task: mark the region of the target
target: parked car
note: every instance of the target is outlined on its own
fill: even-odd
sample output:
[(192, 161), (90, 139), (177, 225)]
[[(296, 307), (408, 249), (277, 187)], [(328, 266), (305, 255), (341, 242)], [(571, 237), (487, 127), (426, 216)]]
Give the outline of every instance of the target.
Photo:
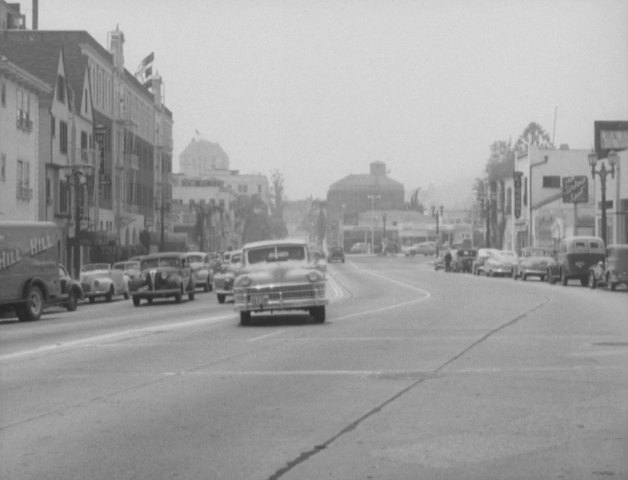
[(150, 304), (156, 298), (174, 298), (175, 303), (180, 303), (186, 293), (191, 302), (195, 297), (194, 281), (187, 253), (177, 252), (163, 252), (144, 256), (140, 263), (141, 274), (130, 283), (134, 307), (139, 306), (143, 298)]
[(210, 254), (203, 252), (187, 252), (187, 254), (191, 269), (195, 288), (201, 288), (206, 292), (213, 290), (213, 274)]
[(235, 251), (226, 252), (223, 256), (223, 261), (218, 272), (214, 276), (214, 290), (216, 294), (218, 303), (223, 304), (225, 301), (227, 296), (233, 296), (233, 283), (241, 267), (242, 250), (237, 250)]
[(349, 251), (349, 253), (355, 254), (360, 253), (369, 253), (370, 251), (370, 244), (366, 242), (357, 242), (352, 245)]
[(0, 223), (0, 314), (13, 311), (21, 321), (39, 320), (46, 304), (60, 302), (61, 290), (58, 267), (59, 257), (57, 246), (62, 237), (60, 228), (54, 222), (10, 221)]
[(330, 249), (328, 256), (328, 263), (336, 263), (338, 262), (345, 263), (345, 257), (344, 250), (343, 248), (339, 246), (335, 246)]
[(570, 279), (578, 279), (582, 286), (587, 286), (589, 279), (589, 272), (592, 267), (600, 262), (605, 260), (605, 247), (602, 239), (594, 236), (570, 236), (561, 240), (558, 248), (556, 262), (549, 266), (547, 275), (550, 284), (554, 284), (557, 280), (561, 281), (562, 285), (567, 285)]
[(589, 269), (588, 286), (594, 290), (597, 286), (604, 285), (610, 290), (614, 291), (619, 284), (623, 284), (628, 288), (628, 244), (611, 244), (606, 250), (606, 257), (605, 261), (600, 261)]
[(514, 251), (506, 250), (500, 250), (497, 252), (493, 252), (486, 260), (483, 267), (484, 272), (490, 277), (499, 276), (511, 276), (515, 265), (517, 264), (517, 256)]
[(486, 272), (484, 270), (484, 265), (486, 261), (491, 255), (499, 252), (499, 249), (487, 248), (481, 248), (477, 250), (477, 254), (472, 264), (472, 275), (479, 275)]
[(69, 311), (76, 311), (78, 304), (78, 302), (84, 298), (83, 290), (79, 281), (73, 279), (72, 277), (63, 265), (58, 265), (58, 272), (61, 288), (61, 294), (58, 303), (63, 306)]
[(416, 243), (408, 247), (402, 248), (403, 253), (407, 256), (413, 256), (421, 254), (425, 256), (430, 255), (436, 255), (436, 242), (430, 241), (425, 242)]
[(477, 250), (473, 249), (467, 249), (461, 248), (452, 251), (452, 255), (451, 270), (454, 272), (471, 273), (473, 263), (477, 255)]
[(97, 297), (102, 297), (108, 302), (112, 301), (114, 296), (122, 295), (125, 299), (129, 299), (129, 294), (127, 278), (122, 270), (113, 270), (110, 264), (106, 263), (96, 263), (92, 264), (86, 264), (81, 267), (80, 272), (80, 282), (83, 289), (84, 297), (89, 299), (90, 303), (94, 303)]
[(112, 270), (120, 270), (126, 275), (127, 279), (127, 283), (131, 280), (139, 276), (140, 270), (140, 260), (128, 260), (126, 261), (117, 262), (112, 265)]
[(549, 248), (533, 247), (523, 247), (517, 263), (514, 267), (512, 277), (516, 280), (520, 278), (525, 281), (529, 277), (538, 277), (540, 281), (544, 281), (547, 275), (548, 268), (555, 263), (553, 251)]
[(252, 313), (292, 310), (305, 310), (313, 317), (315, 322), (322, 323), (326, 320), (326, 277), (317, 269), (305, 241), (284, 239), (255, 242), (244, 245), (242, 255), (242, 269), (234, 282), (234, 309), (240, 312), (240, 324), (249, 325)]

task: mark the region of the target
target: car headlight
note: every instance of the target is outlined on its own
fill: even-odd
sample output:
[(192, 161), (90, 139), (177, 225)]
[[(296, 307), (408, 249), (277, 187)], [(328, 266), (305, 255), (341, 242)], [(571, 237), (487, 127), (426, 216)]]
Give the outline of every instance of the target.
[(243, 276), (238, 279), (239, 286), (248, 287), (252, 282), (250, 277), (246, 276)]
[(307, 279), (311, 282), (315, 282), (319, 280), (320, 279), (320, 275), (318, 272), (314, 271), (310, 271), (307, 275)]

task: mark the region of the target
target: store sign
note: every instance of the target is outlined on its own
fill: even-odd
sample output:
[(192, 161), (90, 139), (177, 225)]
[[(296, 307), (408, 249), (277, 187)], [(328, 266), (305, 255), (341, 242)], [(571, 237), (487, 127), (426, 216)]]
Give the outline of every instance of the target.
[(588, 203), (588, 176), (574, 176), (572, 177), (562, 177), (562, 199), (563, 203)]
[(611, 150), (618, 151), (628, 149), (628, 121), (594, 121), (594, 136), (595, 150), (600, 160), (606, 158)]
[(514, 215), (516, 219), (519, 219), (521, 215), (522, 205), (522, 178), (523, 172), (515, 172), (514, 175)]

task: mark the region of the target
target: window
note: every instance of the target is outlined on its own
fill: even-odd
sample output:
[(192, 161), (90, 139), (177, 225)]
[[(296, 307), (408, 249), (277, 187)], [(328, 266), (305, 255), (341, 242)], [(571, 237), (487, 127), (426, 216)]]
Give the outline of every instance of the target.
[(60, 139), (60, 152), (64, 154), (68, 154), (68, 134), (67, 123), (63, 121), (59, 121)]
[(59, 213), (64, 214), (69, 213), (69, 183), (65, 181), (61, 180), (59, 183)]
[(30, 166), (29, 162), (21, 160), (17, 160), (16, 191), (16, 198), (23, 200), (30, 200), (32, 196), (32, 189), (30, 189)]
[(62, 103), (65, 103), (65, 80), (63, 76), (62, 75), (58, 75), (57, 80), (57, 100)]
[(51, 115), (51, 136), (53, 139), (56, 135), (56, 121), (55, 117)]
[(237, 188), (238, 193), (241, 193), (246, 194), (248, 191), (248, 186), (246, 185), (238, 185)]
[(89, 163), (88, 136), (87, 132), (83, 131), (81, 131), (81, 160), (86, 163)]
[(559, 176), (543, 176), (543, 188), (560, 188), (561, 186), (561, 177)]
[(28, 132), (32, 131), (32, 123), (30, 119), (30, 95), (25, 91), (21, 89), (17, 89), (17, 110), (16, 114), (17, 118), (17, 127), (22, 130)]
[(526, 206), (527, 206), (528, 202), (528, 179), (526, 176), (524, 180), (523, 200), (523, 205)]

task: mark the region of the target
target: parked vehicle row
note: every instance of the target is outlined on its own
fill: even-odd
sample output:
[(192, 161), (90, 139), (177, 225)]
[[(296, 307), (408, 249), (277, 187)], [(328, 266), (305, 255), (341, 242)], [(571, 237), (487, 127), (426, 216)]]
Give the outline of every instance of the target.
[[(474, 275), (485, 275), (490, 277), (503, 276), (510, 277), (516, 280), (520, 279), (524, 281), (532, 277), (554, 284), (559, 281), (566, 286), (570, 280), (578, 280), (582, 286), (588, 286), (593, 289), (603, 285), (612, 291), (622, 284), (628, 287), (628, 245), (622, 244), (605, 246), (601, 238), (593, 236), (570, 236), (561, 240), (557, 252), (548, 248), (534, 247), (523, 248), (519, 257), (514, 251), (483, 248), (476, 251), (472, 249), (460, 249), (451, 251), (451, 272), (470, 272)], [(445, 252), (434, 261), (434, 270), (445, 269)]]

